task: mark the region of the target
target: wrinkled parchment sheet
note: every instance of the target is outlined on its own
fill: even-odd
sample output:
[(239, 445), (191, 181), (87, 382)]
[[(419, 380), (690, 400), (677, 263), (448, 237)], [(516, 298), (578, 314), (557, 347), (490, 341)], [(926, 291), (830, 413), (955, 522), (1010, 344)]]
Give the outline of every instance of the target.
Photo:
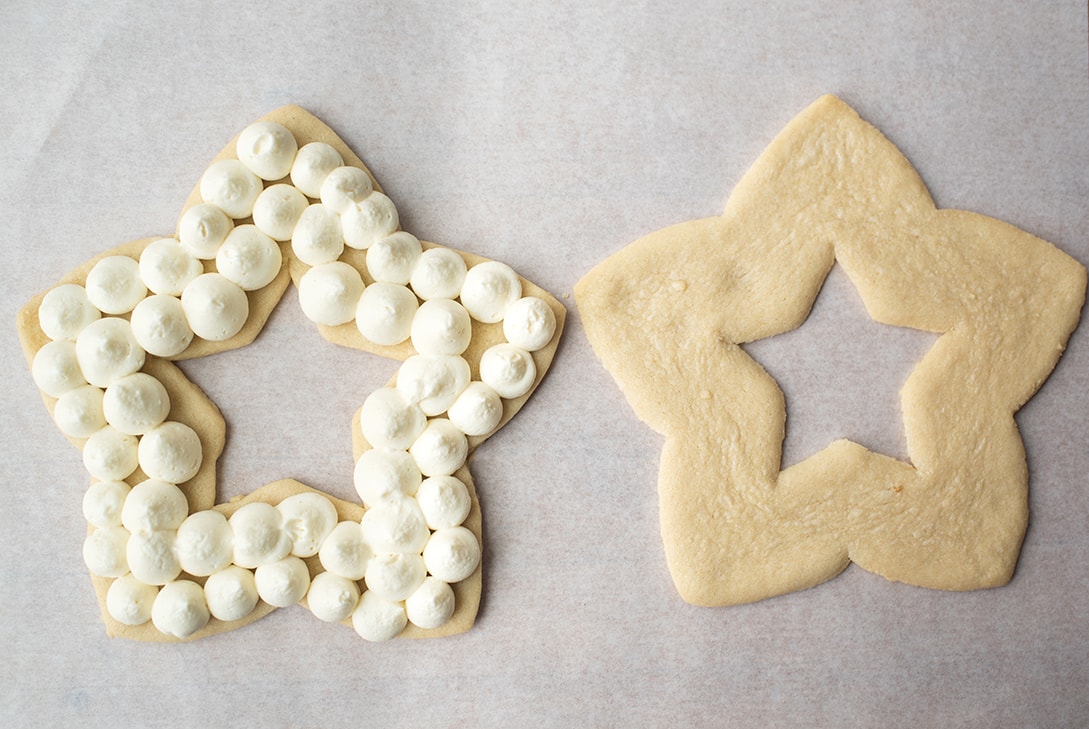
[[(824, 92), (837, 93), (897, 144), (927, 183), (937, 204), (1000, 217), (1089, 263), (1089, 77), (1085, 2), (822, 2), (282, 3), (13, 2), (0, 20), (0, 208), (4, 219), (3, 356), (4, 558), (0, 565), (0, 724), (7, 726), (462, 726), (922, 727), (1077, 726), (1089, 722), (1089, 435), (1089, 329), (1079, 328), (1050, 380), (1017, 416), (1029, 456), (1031, 521), (1015, 576), (1007, 587), (949, 594), (892, 583), (855, 567), (815, 589), (734, 608), (695, 608), (680, 600), (667, 571), (658, 530), (656, 482), (661, 438), (638, 421), (589, 348), (570, 292), (587, 269), (633, 240), (672, 223), (719, 213), (731, 188), (786, 122)], [(476, 452), (471, 467), (483, 511), (485, 560), (482, 610), (471, 632), (448, 639), (370, 644), (297, 608), (282, 609), (247, 628), (191, 644), (142, 645), (106, 637), (82, 559), (84, 469), (42, 405), (14, 336), (15, 313), (25, 301), (95, 254), (132, 239), (172, 233), (182, 204), (211, 157), (248, 122), (287, 102), (301, 105), (331, 126), (369, 166), (399, 208), (403, 227), (418, 237), (506, 262), (568, 305), (567, 329), (552, 371), (520, 415)], [(398, 364), (328, 345), (304, 318), (291, 289), (251, 347), (182, 365), (224, 412), (229, 440), (219, 468), (221, 501), (285, 476), (354, 499), (349, 419), (366, 395), (389, 379)], [(905, 458), (896, 391), (934, 337), (872, 324), (846, 277), (835, 268), (807, 324), (753, 352), (783, 385), (788, 407), (786, 462), (797, 462), (839, 436)]]

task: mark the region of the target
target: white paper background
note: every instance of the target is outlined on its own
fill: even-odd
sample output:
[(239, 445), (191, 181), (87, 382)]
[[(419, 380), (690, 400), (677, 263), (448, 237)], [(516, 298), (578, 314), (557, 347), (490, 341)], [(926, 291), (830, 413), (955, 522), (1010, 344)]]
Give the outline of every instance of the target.
[[(939, 205), (995, 215), (1089, 261), (1089, 54), (1085, 2), (847, 2), (259, 3), (15, 2), (0, 13), (0, 197), (8, 272), (0, 296), (7, 327), (0, 351), (11, 385), (2, 391), (6, 507), (0, 510), (5, 555), (0, 567), (0, 724), (7, 726), (885, 726), (1076, 726), (1089, 724), (1089, 497), (1086, 493), (1089, 335), (1082, 326), (1050, 381), (1018, 416), (1030, 458), (1032, 519), (1015, 579), (1002, 589), (954, 595), (893, 584), (854, 567), (818, 588), (743, 607), (704, 610), (683, 604), (669, 582), (657, 530), (656, 476), (660, 438), (638, 422), (589, 349), (572, 298), (566, 337), (551, 374), (521, 415), (477, 453), (472, 465), (484, 512), (486, 562), (483, 610), (472, 632), (448, 640), (370, 644), (295, 607), (242, 630), (189, 645), (145, 645), (106, 639), (82, 561), (84, 471), (41, 405), (14, 337), (14, 313), (28, 298), (98, 252), (131, 239), (172, 233), (181, 204), (210, 158), (245, 124), (283, 103), (298, 103), (326, 121), (366, 161), (400, 209), (403, 226), (420, 237), (504, 261), (560, 297), (595, 263), (637, 237), (672, 223), (718, 213), (733, 184), (788, 120), (823, 92), (836, 92), (898, 145), (919, 171)], [(221, 500), (289, 476), (350, 497), (349, 414), (397, 365), (325, 344), (302, 316), (290, 291), (255, 346), (185, 366), (226, 413), (230, 440), (221, 467)], [(895, 454), (901, 446), (895, 392), (928, 340), (886, 333), (866, 320), (854, 292), (834, 275), (810, 323), (841, 334), (833, 349), (819, 327), (768, 353), (768, 369), (784, 380), (795, 461), (843, 434)], [(856, 360), (860, 376), (831, 377)]]

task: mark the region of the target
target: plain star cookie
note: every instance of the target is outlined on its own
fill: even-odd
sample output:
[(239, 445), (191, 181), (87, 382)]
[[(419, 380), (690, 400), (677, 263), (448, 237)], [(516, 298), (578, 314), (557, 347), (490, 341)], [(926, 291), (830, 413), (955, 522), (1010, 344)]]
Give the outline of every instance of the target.
[[(246, 128), (212, 161), (183, 207), (175, 236), (126, 243), (85, 263), (25, 306), (18, 315), (19, 336), (36, 384), (58, 427), (81, 452), (91, 482), (82, 501), (88, 525), (83, 551), (109, 635), (149, 641), (190, 640), (242, 627), (280, 607), (303, 603), (319, 620), (344, 623), (367, 640), (450, 635), (468, 630), (476, 618), (481, 592), (481, 511), (467, 461), (473, 450), (517, 415), (550, 366), (562, 331), (566, 311), (556, 299), (502, 263), (419, 240), (401, 229), (396, 207), (356, 155), (324, 124), (298, 107), (283, 107)], [(225, 444), (225, 423), (217, 407), (172, 363), (240, 347), (255, 339), (291, 281), (298, 287), (301, 307), (329, 342), (403, 361), (393, 380), (366, 398), (351, 422), (358, 502), (338, 499), (287, 478), (267, 485), (240, 499), (216, 504), (216, 464)]]
[[(665, 437), (659, 476), (661, 530), (669, 569), (684, 600), (706, 606), (745, 603), (815, 585), (840, 573), (851, 561), (890, 579), (932, 588), (962, 590), (1004, 585), (1012, 576), (1027, 523), (1028, 465), (1013, 415), (1038, 389), (1054, 367), (1080, 315), (1086, 288), (1086, 269), (1054, 246), (1003, 222), (970, 212), (936, 209), (922, 181), (896, 148), (841, 100), (825, 95), (796, 117), (772, 143), (731, 194), (723, 216), (678, 224), (638, 240), (597, 266), (576, 285), (575, 295), (591, 344), (639, 417)], [(878, 322), (939, 333), (939, 339), (913, 371), (900, 393), (910, 464), (840, 439), (801, 463), (779, 470), (786, 412), (783, 395), (774, 380), (738, 345), (795, 328), (805, 320), (823, 281), (837, 261), (859, 291), (870, 316)]]

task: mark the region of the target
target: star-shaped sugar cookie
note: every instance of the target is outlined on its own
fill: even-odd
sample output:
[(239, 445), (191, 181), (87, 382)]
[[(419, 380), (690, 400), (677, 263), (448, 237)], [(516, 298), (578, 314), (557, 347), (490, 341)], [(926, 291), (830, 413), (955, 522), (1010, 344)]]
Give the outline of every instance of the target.
[[(1052, 370), (1078, 321), (1086, 290), (1086, 268), (1051, 244), (996, 219), (965, 211), (936, 209), (921, 179), (898, 150), (840, 99), (824, 95), (788, 124), (732, 192), (722, 216), (678, 224), (639, 239), (594, 268), (575, 286), (576, 299), (592, 346), (640, 418), (665, 437), (659, 476), (661, 530), (670, 572), (684, 600), (706, 606), (745, 603), (812, 586), (836, 575), (852, 561), (889, 579), (932, 588), (962, 590), (1004, 585), (1012, 576), (1028, 519), (1026, 456), (1013, 415), (1038, 389)], [(794, 466), (780, 470), (786, 403), (775, 381), (738, 345), (800, 326), (834, 262), (841, 265), (861, 295), (869, 315), (878, 322), (941, 334), (901, 389), (902, 409), (910, 464), (842, 439)]]
[[(18, 313), (19, 338), (43, 400), (61, 431), (80, 451), (91, 482), (82, 500), (87, 533), (83, 551), (109, 635), (147, 641), (192, 640), (243, 627), (281, 607), (303, 604), (321, 621), (344, 623), (366, 640), (446, 636), (467, 631), (476, 619), (482, 588), (482, 517), (468, 461), (472, 451), (517, 415), (551, 365), (563, 328), (565, 309), (556, 299), (503, 263), (420, 240), (401, 228), (397, 209), (362, 162), (330, 128), (299, 107), (286, 106), (245, 127), (212, 161), (183, 207), (175, 236), (127, 242), (93, 258), (32, 299)], [(226, 441), (226, 425), (218, 407), (173, 363), (245, 346), (256, 338), (291, 282), (298, 288), (301, 307), (328, 342), (403, 361), (393, 380), (364, 399), (351, 424), (355, 465), (344, 463), (360, 499), (340, 500), (287, 477), (259, 487), (241, 499), (216, 502), (216, 465)], [(341, 399), (357, 388), (332, 380), (323, 393)]]

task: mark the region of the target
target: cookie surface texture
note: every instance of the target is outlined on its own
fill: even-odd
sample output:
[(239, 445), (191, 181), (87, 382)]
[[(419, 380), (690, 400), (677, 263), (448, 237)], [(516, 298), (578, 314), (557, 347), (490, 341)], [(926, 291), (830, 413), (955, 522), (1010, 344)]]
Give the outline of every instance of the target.
[[(592, 269), (575, 287), (576, 301), (594, 351), (617, 382), (637, 416), (665, 437), (659, 472), (660, 522), (667, 562), (676, 587), (687, 602), (707, 606), (747, 603), (816, 585), (840, 573), (851, 561), (891, 580), (952, 591), (1005, 585), (1013, 574), (1028, 520), (1026, 455), (1013, 415), (1048, 378), (1079, 318), (1086, 287), (1086, 268), (1052, 245), (998, 220), (969, 212), (936, 209), (923, 183), (907, 160), (881, 133), (835, 96), (823, 96), (790, 122), (749, 170), (728, 199), (723, 216), (680, 223), (637, 240)], [(785, 470), (780, 469), (786, 410), (778, 384), (739, 345), (801, 326), (830, 268), (838, 262), (856, 287), (872, 320), (941, 334), (900, 390), (909, 464), (842, 439)]]
[[(92, 482), (83, 507), (89, 522), (84, 550), (108, 635), (147, 641), (192, 640), (239, 628), (283, 606), (302, 604), (324, 621), (342, 623), (367, 640), (445, 636), (469, 630), (477, 615), (481, 594), (482, 535), (480, 506), (467, 462), (471, 452), (518, 413), (549, 368), (563, 328), (565, 309), (555, 298), (505, 265), (424, 241), (400, 229), (396, 208), (358, 157), (329, 127), (299, 107), (287, 106), (246, 127), (210, 164), (182, 210), (174, 236), (129, 242), (95, 257), (28, 302), (18, 314), (19, 338), (47, 408), (71, 443), (81, 450)], [(335, 498), (291, 479), (278, 480), (230, 502), (216, 503), (216, 463), (225, 445), (226, 427), (219, 409), (172, 363), (241, 347), (255, 339), (290, 283), (299, 286), (303, 311), (330, 342), (405, 362), (393, 380), (362, 402), (351, 423), (356, 501)], [(490, 322), (471, 316), (459, 301), (464, 280), (478, 281), (471, 294), (491, 308)], [(536, 316), (501, 316), (516, 298)], [(481, 372), (497, 356), (508, 368)]]

